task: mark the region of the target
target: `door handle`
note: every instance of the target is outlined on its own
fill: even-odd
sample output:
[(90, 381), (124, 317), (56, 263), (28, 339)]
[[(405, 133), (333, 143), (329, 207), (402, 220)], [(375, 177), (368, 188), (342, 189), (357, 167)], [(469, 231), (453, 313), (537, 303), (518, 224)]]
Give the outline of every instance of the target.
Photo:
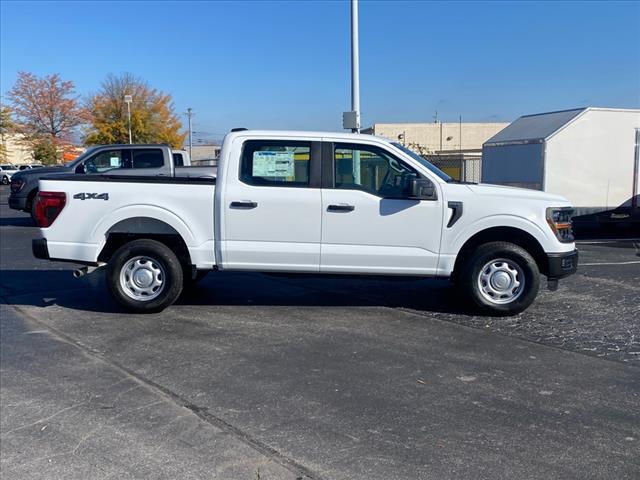
[(328, 206), (327, 211), (332, 212), (349, 212), (354, 210), (356, 208), (352, 205), (344, 204), (333, 204)]
[(246, 209), (252, 209), (257, 207), (257, 202), (249, 201), (232, 201), (230, 205), (231, 208)]

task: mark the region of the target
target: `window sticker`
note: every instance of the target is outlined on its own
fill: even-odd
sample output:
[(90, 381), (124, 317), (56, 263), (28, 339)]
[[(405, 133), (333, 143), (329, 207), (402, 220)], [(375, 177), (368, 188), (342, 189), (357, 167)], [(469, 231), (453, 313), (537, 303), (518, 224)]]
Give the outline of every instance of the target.
[(295, 177), (294, 152), (255, 151), (253, 155), (252, 175), (256, 177)]
[(118, 157), (110, 157), (110, 166), (113, 167), (119, 167), (120, 165), (120, 158)]

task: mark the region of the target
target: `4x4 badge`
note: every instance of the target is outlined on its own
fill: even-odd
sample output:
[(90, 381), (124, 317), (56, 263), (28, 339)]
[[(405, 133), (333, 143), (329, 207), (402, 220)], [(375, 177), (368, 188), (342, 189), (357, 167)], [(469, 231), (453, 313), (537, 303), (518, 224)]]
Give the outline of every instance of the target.
[(102, 194), (94, 193), (78, 193), (73, 196), (74, 199), (86, 200), (89, 199), (96, 199), (103, 200), (107, 201), (109, 198), (109, 194), (107, 193), (100, 193)]

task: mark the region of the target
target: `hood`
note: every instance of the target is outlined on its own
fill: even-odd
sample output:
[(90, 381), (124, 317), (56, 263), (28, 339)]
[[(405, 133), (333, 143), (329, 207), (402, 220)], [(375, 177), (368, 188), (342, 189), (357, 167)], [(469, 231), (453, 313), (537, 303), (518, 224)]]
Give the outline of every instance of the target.
[(72, 172), (74, 170), (63, 166), (58, 166), (54, 167), (43, 167), (19, 171), (12, 176), (17, 179), (24, 178), (24, 179), (29, 178), (37, 177), (38, 178), (46, 176), (54, 175), (59, 174), (67, 174)]
[(489, 184), (478, 184), (476, 185), (467, 185), (467, 187), (477, 195), (482, 195), (495, 196), (509, 198), (518, 198), (532, 200), (537, 200), (555, 203), (570, 203), (565, 197), (558, 195), (536, 190)]

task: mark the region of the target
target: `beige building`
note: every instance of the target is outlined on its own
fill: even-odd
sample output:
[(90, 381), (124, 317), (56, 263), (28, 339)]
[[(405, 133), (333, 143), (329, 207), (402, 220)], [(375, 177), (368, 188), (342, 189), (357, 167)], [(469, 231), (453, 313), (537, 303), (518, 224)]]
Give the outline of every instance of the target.
[(398, 141), (412, 148), (422, 154), (429, 154), (456, 151), (481, 151), (483, 143), (509, 125), (508, 123), (377, 123), (362, 132), (388, 138), (394, 141)]
[(5, 147), (6, 157), (2, 159), (2, 163), (8, 163), (16, 165), (28, 164), (33, 162), (33, 160), (30, 148), (19, 142), (19, 137), (16, 135), (4, 135), (1, 140), (4, 147)]
[[(215, 165), (220, 154), (221, 149), (221, 145), (215, 144), (200, 144), (192, 146), (192, 163), (196, 165)], [(183, 147), (184, 150), (189, 151), (189, 147), (188, 144)]]

